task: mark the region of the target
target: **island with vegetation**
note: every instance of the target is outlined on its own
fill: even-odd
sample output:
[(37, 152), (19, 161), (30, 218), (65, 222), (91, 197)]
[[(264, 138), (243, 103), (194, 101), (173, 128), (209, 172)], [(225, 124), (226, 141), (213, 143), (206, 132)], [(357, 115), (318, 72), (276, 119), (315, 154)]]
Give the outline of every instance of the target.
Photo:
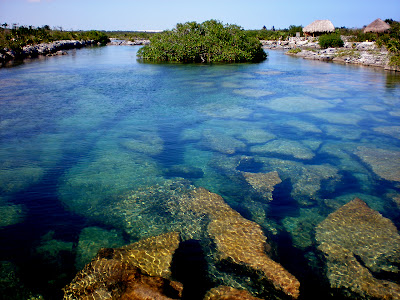
[(172, 30), (162, 32), (153, 36), (150, 40), (150, 44), (145, 46), (138, 51), (138, 57), (144, 60), (151, 61), (164, 61), (173, 62), (196, 63), (233, 62), (259, 62), (265, 60), (267, 56), (259, 40), (255, 37), (248, 35), (240, 26), (228, 24), (225, 25), (218, 21), (214, 20), (210, 20), (202, 23), (192, 22), (180, 23)]

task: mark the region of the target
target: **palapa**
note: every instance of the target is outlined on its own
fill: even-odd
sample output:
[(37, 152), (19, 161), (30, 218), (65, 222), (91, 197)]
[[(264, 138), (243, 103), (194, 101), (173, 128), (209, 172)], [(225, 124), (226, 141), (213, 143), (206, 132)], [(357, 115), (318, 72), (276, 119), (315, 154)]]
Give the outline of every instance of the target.
[(385, 22), (379, 18), (377, 19), (364, 28), (363, 32), (365, 33), (369, 32), (380, 33), (386, 32), (390, 30), (390, 25)]
[(335, 27), (334, 26), (330, 20), (315, 20), (315, 21), (308, 25), (303, 28), (303, 31), (306, 35), (326, 33), (335, 31)]

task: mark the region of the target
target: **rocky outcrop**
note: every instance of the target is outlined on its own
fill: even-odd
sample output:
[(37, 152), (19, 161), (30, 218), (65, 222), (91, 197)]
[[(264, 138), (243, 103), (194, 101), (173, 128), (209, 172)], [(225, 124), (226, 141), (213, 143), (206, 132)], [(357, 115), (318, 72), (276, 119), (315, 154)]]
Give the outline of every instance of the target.
[(23, 47), (20, 53), (10, 49), (4, 49), (0, 50), (0, 65), (10, 60), (18, 58), (18, 59), (22, 59), (30, 57), (37, 57), (40, 55), (45, 55), (49, 56), (56, 55), (64, 55), (66, 54), (65, 50), (85, 47), (89, 45), (93, 45), (95, 42), (92, 40), (83, 41), (73, 40), (63, 40), (59, 41), (55, 41), (51, 43), (45, 43), (34, 45), (28, 45)]
[(182, 198), (182, 203), (191, 208), (193, 212), (207, 214), (211, 221), (208, 225), (208, 234), (214, 242), (217, 248), (216, 261), (236, 264), (242, 266), (250, 271), (261, 272), (261, 280), (265, 280), (266, 284), (272, 285), (275, 289), (270, 292), (279, 292), (296, 300), (299, 296), (300, 282), (281, 265), (270, 258), (264, 251), (267, 247), (266, 238), (261, 227), (256, 223), (243, 218), (240, 214), (231, 208), (224, 201), (222, 197), (203, 188), (196, 188), (186, 199)]
[(148, 45), (150, 44), (150, 40), (144, 39), (137, 39), (133, 41), (121, 40), (115, 39), (111, 39), (111, 42), (107, 44), (110, 45), (128, 46), (146, 45)]
[(306, 59), (315, 60), (328, 61), (341, 63), (348, 64), (356, 64), (360, 65), (377, 67), (382, 68), (389, 70), (400, 71), (400, 68), (393, 66), (389, 65), (390, 58), (390, 54), (388, 51), (380, 49), (375, 49), (374, 47), (367, 45), (363, 45), (367, 43), (357, 43), (360, 44), (352, 48), (329, 48), (321, 50), (313, 49), (315, 50), (303, 49), (297, 48), (302, 51), (297, 52), (293, 52), (289, 51), (285, 53), (288, 55), (299, 57)]
[(172, 260), (172, 256), (179, 245), (180, 241), (179, 234), (172, 232), (158, 236), (145, 239), (133, 244), (116, 249), (106, 248), (100, 250), (96, 257), (80, 271), (69, 285), (64, 288), (64, 299), (168, 299), (174, 299), (182, 297), (183, 284), (168, 279), (171, 273), (170, 268)]
[(276, 185), (282, 182), (277, 171), (266, 173), (258, 173), (242, 172), (245, 179), (249, 184), (265, 201), (269, 202), (273, 200), (272, 195), (275, 185)]
[(332, 288), (342, 295), (355, 297), (359, 299), (400, 299), (400, 285), (394, 281), (389, 281), (384, 278), (398, 278), (400, 258), (400, 237), (394, 224), (389, 220), (367, 206), (365, 202), (356, 198), (331, 214), (317, 226), (315, 238), (319, 244), (318, 249), (323, 253), (326, 260), (327, 271), (327, 277)]
[(208, 291), (204, 298), (204, 300), (262, 300), (259, 298), (253, 297), (248, 291), (244, 290), (239, 290), (231, 287), (225, 286), (219, 286)]
[(386, 180), (400, 182), (400, 151), (383, 149), (379, 148), (360, 146), (354, 153), (362, 159), (366, 163), (371, 167), (375, 174), (382, 178)]

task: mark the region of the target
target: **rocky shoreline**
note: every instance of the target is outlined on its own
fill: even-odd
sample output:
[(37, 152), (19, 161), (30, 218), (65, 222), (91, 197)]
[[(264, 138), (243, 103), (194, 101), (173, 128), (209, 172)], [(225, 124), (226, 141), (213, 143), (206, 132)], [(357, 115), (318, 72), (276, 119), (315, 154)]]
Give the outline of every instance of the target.
[(381, 48), (377, 46), (375, 42), (353, 42), (345, 41), (343, 48), (335, 48), (321, 49), (315, 38), (290, 38), (289, 40), (281, 41), (261, 41), (263, 48), (273, 50), (286, 50), (297, 49), (294, 51), (287, 51), (285, 54), (306, 59), (340, 63), (347, 64), (353, 64), (376, 67), (391, 71), (400, 71), (400, 67), (393, 66), (389, 65), (390, 57), (390, 53), (383, 47)]
[(20, 54), (13, 50), (5, 48), (6, 49), (0, 49), (0, 66), (12, 60), (37, 57), (40, 55), (48, 56), (59, 55), (64, 55), (68, 53), (64, 50), (75, 49), (84, 47), (96, 44), (96, 42), (92, 40), (83, 41), (73, 40), (62, 40), (60, 41), (55, 41), (51, 43), (45, 43), (34, 45), (30, 45), (24, 46)]
[[(381, 68), (392, 71), (400, 71), (400, 67), (389, 66), (390, 54), (384, 47), (380, 48), (373, 42), (345, 42), (344, 47), (340, 48), (336, 48), (320, 49), (318, 42), (315, 38), (294, 37), (287, 40), (261, 40), (264, 49), (277, 50), (285, 50), (298, 49), (298, 50), (285, 52), (285, 54), (306, 59), (317, 60), (347, 64), (354, 64)], [(63, 40), (50, 43), (45, 43), (34, 45), (28, 45), (23, 48), (21, 54), (9, 49), (0, 49), (0, 66), (1, 66), (12, 60), (37, 57), (41, 55), (45, 56), (64, 55), (68, 53), (64, 50), (80, 48), (96, 44), (93, 40), (84, 41), (72, 40)], [(112, 39), (107, 45), (125, 45), (129, 46), (148, 45), (151, 41), (143, 39), (131, 41)]]

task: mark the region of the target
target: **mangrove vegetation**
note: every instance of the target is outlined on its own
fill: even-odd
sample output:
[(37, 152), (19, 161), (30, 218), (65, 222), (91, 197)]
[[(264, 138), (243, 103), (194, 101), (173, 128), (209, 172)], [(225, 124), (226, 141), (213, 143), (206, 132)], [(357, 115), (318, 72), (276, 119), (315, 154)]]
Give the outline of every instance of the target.
[(192, 22), (178, 23), (174, 29), (155, 34), (150, 40), (150, 45), (145, 46), (138, 51), (138, 55), (141, 59), (149, 61), (162, 61), (192, 63), (235, 62), (259, 62), (266, 59), (267, 55), (262, 48), (260, 41), (255, 37), (249, 35), (240, 26), (228, 24), (225, 25), (218, 21), (214, 20), (210, 20), (202, 23)]

